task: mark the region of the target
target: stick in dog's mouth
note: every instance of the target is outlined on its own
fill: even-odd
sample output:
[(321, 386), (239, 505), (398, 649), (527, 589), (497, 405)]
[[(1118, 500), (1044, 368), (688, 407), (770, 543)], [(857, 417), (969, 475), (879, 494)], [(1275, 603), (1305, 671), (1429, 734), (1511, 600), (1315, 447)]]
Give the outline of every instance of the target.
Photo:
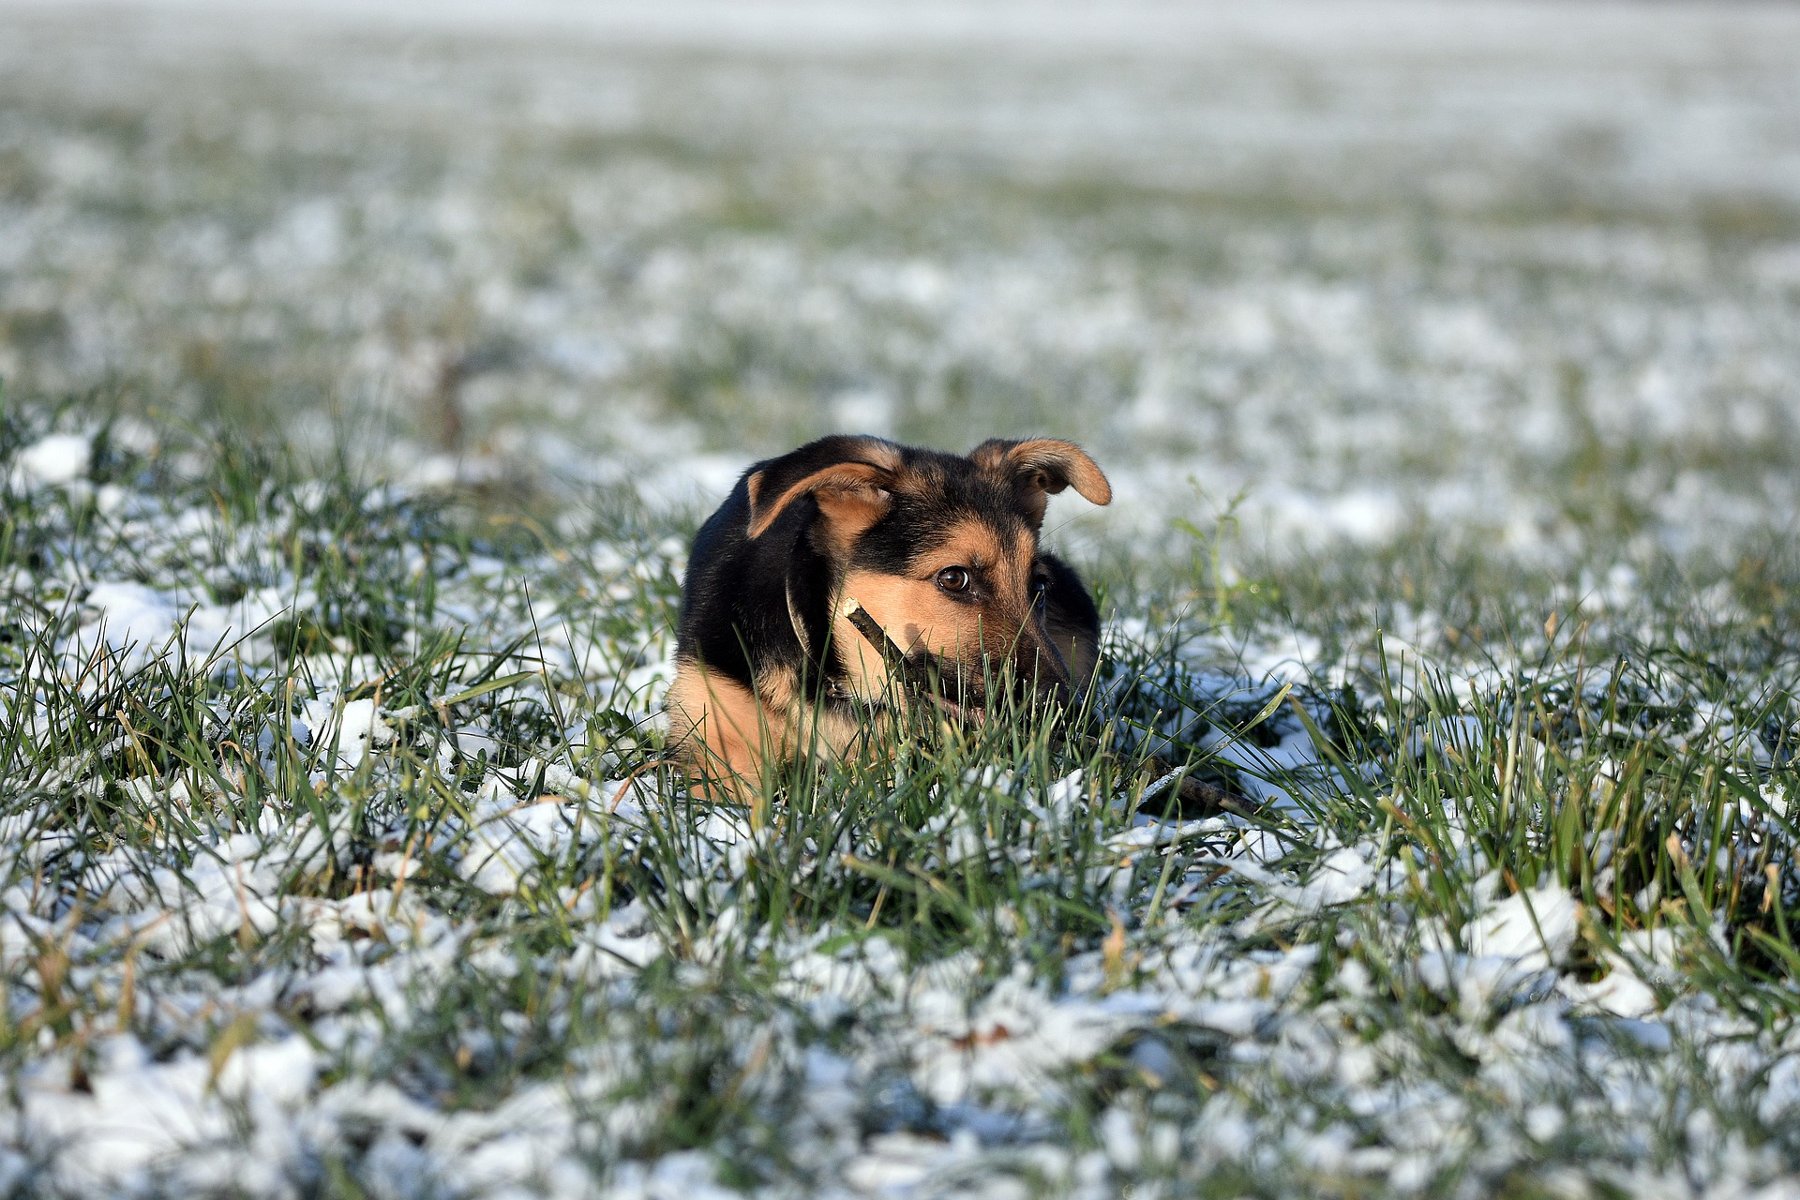
[(980, 707), (957, 703), (943, 694), (943, 675), (934, 657), (927, 651), (907, 653), (854, 597), (846, 597), (841, 609), (842, 614), (863, 637), (881, 656), (890, 676), (907, 692), (923, 695), (958, 718), (979, 720), (983, 714)]

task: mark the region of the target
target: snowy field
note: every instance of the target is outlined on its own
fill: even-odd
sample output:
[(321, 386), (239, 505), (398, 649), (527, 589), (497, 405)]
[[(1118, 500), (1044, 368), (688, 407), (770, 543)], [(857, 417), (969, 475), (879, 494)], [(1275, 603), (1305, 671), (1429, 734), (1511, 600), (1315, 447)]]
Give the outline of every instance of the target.
[[(1800, 759), (1800, 9), (1752, 5), (1048, 4), (474, 5), (0, 3), (0, 1196), (1215, 1196), (1800, 1197)], [(837, 429), (963, 449), (990, 435), (1038, 432), (1082, 440), (1114, 479), (1111, 509), (1058, 501), (1051, 536), (1094, 580), (1107, 616), (1106, 742), (1000, 728), (908, 748), (888, 771), (794, 775), (767, 829), (693, 802), (655, 763), (686, 537), (748, 461)], [(1171, 811), (1152, 751), (1261, 802), (1249, 817)]]

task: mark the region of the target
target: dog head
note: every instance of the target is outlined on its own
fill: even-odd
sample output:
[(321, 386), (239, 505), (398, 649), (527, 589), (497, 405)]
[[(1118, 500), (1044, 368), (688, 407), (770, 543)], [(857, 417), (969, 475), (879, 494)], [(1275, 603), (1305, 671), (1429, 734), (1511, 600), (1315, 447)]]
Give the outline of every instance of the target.
[(1038, 557), (1038, 540), (1049, 496), (1071, 488), (1095, 505), (1110, 503), (1111, 487), (1093, 458), (1071, 442), (1045, 438), (986, 441), (964, 456), (914, 449), (867, 437), (831, 437), (764, 465), (748, 478), (749, 538), (757, 540), (779, 525), (804, 538), (831, 566), (836, 598), (830, 645), (835, 674), (855, 697), (880, 705), (897, 693), (893, 658), (860, 634), (844, 613), (850, 600), (867, 612), (908, 660), (928, 659), (939, 669), (940, 700), (958, 711), (987, 708), (994, 679), (1008, 679), (1020, 698), (1067, 699), (1075, 683), (1045, 624), (1044, 593), (1050, 582)]

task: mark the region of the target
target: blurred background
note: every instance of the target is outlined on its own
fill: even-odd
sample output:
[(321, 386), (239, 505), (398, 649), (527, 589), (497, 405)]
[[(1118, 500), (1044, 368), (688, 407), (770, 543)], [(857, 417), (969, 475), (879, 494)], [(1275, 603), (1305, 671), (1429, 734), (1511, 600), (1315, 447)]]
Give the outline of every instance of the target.
[(423, 4), (0, 3), (0, 370), (7, 400), (74, 395), (167, 422), (211, 421), (320, 448), (348, 446), (374, 471), (424, 484), (499, 477), (555, 489), (628, 481), (658, 502), (710, 506), (747, 462), (830, 431), (865, 431), (963, 450), (991, 434), (1047, 433), (1087, 442), (1120, 486), (1114, 511), (1075, 527), (1151, 550), (1181, 522), (1231, 521), (1265, 550), (1390, 542), (1438, 529), (1540, 562), (1594, 552), (1696, 554), (1791, 530), (1800, 494), (1800, 9), (1751, 5), (1412, 3), (1230, 5), (880, 2)]

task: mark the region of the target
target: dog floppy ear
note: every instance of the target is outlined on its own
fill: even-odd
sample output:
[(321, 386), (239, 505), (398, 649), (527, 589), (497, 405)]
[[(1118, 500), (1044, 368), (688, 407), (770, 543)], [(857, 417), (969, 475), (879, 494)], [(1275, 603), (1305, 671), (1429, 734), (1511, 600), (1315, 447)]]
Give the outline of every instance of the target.
[(1033, 438), (1019, 441), (991, 439), (976, 447), (968, 456), (982, 469), (1000, 474), (1012, 482), (1023, 513), (1034, 522), (1042, 522), (1048, 495), (1061, 492), (1071, 486), (1084, 498), (1097, 505), (1109, 504), (1113, 494), (1104, 473), (1090, 456), (1074, 443), (1058, 439)]
[(836, 436), (819, 440), (751, 471), (746, 481), (750, 510), (748, 537), (759, 538), (792, 503), (804, 496), (812, 496), (839, 543), (847, 542), (885, 514), (892, 505), (891, 485), (900, 460), (896, 448), (880, 439)]

